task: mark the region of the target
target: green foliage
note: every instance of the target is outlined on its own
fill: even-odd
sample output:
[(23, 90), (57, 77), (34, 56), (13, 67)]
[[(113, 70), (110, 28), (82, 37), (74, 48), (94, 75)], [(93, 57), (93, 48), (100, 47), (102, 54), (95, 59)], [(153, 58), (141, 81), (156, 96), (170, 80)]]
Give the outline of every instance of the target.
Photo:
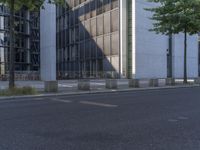
[(37, 93), (36, 89), (31, 87), (27, 87), (17, 88), (15, 86), (15, 88), (3, 90), (0, 90), (0, 96), (12, 96), (27, 95), (33, 95), (37, 94)]
[(154, 28), (150, 30), (157, 32), (155, 33), (160, 33), (168, 35), (171, 34), (177, 34), (181, 32), (186, 32), (192, 35), (198, 33), (200, 30), (200, 0), (148, 0), (149, 2), (158, 3), (157, 7), (151, 8), (146, 8), (146, 10), (153, 12), (153, 16), (151, 19), (155, 21), (154, 26)]
[(161, 33), (167, 35), (177, 34), (180, 33), (184, 33), (184, 83), (187, 83), (187, 34), (194, 35), (192, 34), (197, 34), (200, 30), (200, 0), (148, 0), (148, 1), (153, 3), (157, 3), (157, 6), (153, 8), (146, 8), (147, 11), (149, 11), (153, 12), (153, 15), (151, 19), (155, 21), (153, 25), (155, 27), (149, 31), (154, 31), (157, 33)]
[[(46, 0), (0, 0), (0, 3), (5, 5), (9, 7), (11, 7), (11, 3), (15, 2), (14, 3), (15, 10), (19, 10), (23, 7), (25, 7), (29, 10), (39, 10), (42, 6), (43, 8), (43, 5), (45, 1)], [(63, 5), (65, 4), (65, 0), (47, 0), (49, 4), (50, 3), (59, 5)]]

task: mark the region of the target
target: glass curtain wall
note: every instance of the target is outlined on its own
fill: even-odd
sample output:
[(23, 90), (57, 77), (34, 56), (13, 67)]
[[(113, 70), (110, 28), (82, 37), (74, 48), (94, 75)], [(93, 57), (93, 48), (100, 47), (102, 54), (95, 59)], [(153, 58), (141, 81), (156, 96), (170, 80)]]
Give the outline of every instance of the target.
[(119, 4), (119, 0), (66, 0), (66, 8), (57, 7), (57, 74), (58, 78), (93, 78), (118, 77), (119, 69)]
[(132, 0), (128, 0), (127, 2), (128, 6), (127, 7), (128, 11), (127, 9), (128, 15), (127, 14), (128, 18), (128, 38), (127, 45), (128, 49), (127, 56), (127, 76), (128, 78), (132, 78), (132, 29), (133, 31), (132, 26)]
[[(38, 71), (39, 69), (39, 36), (37, 35), (39, 32), (39, 25), (35, 26), (34, 24), (38, 19), (38, 15), (36, 15), (36, 13), (30, 13), (24, 9), (21, 10), (15, 14), (15, 67), (16, 73), (20, 73), (21, 74), (29, 72), (32, 70), (34, 70)], [(9, 10), (6, 6), (0, 5), (0, 75), (6, 75), (8, 74), (9, 66), (9, 35), (9, 25), (10, 27), (9, 20)], [(32, 20), (33, 14), (37, 16), (37, 20)], [(32, 33), (33, 29), (34, 29), (37, 36), (33, 35)], [(32, 42), (35, 42), (36, 47), (34, 47)], [(34, 54), (34, 61), (32, 57)]]
[(30, 63), (31, 61), (30, 70), (33, 71), (39, 71), (40, 69), (40, 31), (39, 33), (40, 27), (40, 23), (39, 18), (40, 14), (37, 12), (31, 12), (30, 15), (30, 56), (29, 54), (30, 58)]

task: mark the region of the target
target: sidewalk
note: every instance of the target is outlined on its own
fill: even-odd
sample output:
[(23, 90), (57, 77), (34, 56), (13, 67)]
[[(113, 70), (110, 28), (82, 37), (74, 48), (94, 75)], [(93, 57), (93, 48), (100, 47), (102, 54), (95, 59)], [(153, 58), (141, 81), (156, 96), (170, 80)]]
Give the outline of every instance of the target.
[[(176, 86), (165, 86), (165, 85), (161, 83), (159, 86), (160, 87), (146, 87), (144, 86), (140, 88), (129, 88), (128, 85), (128, 80), (123, 79), (118, 82), (118, 89), (110, 90), (112, 89), (106, 89), (105, 86), (104, 80), (91, 80), (91, 90), (89, 91), (83, 91), (77, 90), (77, 81), (75, 80), (67, 80), (59, 81), (59, 92), (55, 93), (44, 93), (44, 86), (42, 81), (18, 81), (17, 80), (16, 85), (20, 87), (25, 86), (31, 86), (37, 89), (39, 94), (38, 95), (24, 96), (16, 96), (4, 97), (0, 97), (0, 100), (10, 99), (27, 98), (31, 98), (35, 97), (37, 98), (41, 97), (58, 96), (72, 95), (89, 94), (108, 93), (126, 92), (135, 91), (154, 90), (168, 89), (185, 88), (189, 88), (200, 87), (200, 85), (196, 84), (189, 84), (185, 85), (181, 84), (177, 84)], [(1, 81), (0, 82), (0, 89), (4, 89), (7, 88), (7, 82)]]

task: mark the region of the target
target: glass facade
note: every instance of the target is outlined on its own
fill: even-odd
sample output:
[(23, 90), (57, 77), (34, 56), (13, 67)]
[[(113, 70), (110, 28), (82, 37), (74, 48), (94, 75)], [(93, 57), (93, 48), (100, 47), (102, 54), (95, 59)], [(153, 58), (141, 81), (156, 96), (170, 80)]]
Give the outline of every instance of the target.
[[(21, 10), (15, 14), (15, 66), (16, 74), (18, 73), (22, 74), (25, 73), (32, 71), (38, 71), (39, 69), (39, 18), (38, 13), (34, 12), (29, 12), (24, 9), (22, 10)], [(9, 25), (10, 27), (9, 20), (9, 10), (7, 7), (0, 5), (0, 75), (6, 75), (8, 74), (9, 66)]]
[(63, 8), (57, 7), (57, 76), (60, 78), (83, 78), (92, 77), (96, 78), (111, 77), (118, 77), (119, 69), (120, 68), (119, 61), (120, 56), (119, 51), (119, 38), (119, 0), (67, 0), (66, 2), (67, 8)]
[(132, 59), (132, 52), (133, 54), (132, 50), (133, 46), (132, 48), (132, 0), (129, 0), (127, 1), (128, 3), (127, 9), (128, 15), (127, 14), (128, 20), (128, 26), (127, 24), (128, 28), (128, 40), (127, 45), (128, 49), (127, 56), (127, 66), (126, 64), (127, 68), (127, 76), (128, 78), (132, 78), (132, 62), (133, 64)]
[(30, 70), (33, 71), (39, 71), (40, 69), (40, 35), (39, 28), (40, 30), (39, 13), (37, 12), (31, 12), (30, 15), (30, 56), (29, 54), (30, 58), (30, 62), (31, 62), (30, 66)]

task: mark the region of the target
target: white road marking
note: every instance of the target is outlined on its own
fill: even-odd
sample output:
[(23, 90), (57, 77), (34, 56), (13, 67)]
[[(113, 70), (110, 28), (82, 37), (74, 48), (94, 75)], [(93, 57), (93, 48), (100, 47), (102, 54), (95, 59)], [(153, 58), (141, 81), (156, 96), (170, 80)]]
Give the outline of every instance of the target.
[(34, 100), (44, 100), (46, 98), (34, 98)]
[(174, 119), (170, 119), (167, 121), (172, 122), (178, 122), (178, 120)]
[(49, 99), (54, 101), (66, 103), (71, 103), (73, 101), (67, 100), (62, 99), (54, 98)]
[(80, 101), (81, 104), (94, 105), (95, 106), (108, 107), (113, 108), (118, 107), (118, 105), (114, 105), (110, 104), (100, 103), (88, 101)]
[(181, 116), (177, 118), (180, 120), (188, 120), (190, 118), (187, 117)]

